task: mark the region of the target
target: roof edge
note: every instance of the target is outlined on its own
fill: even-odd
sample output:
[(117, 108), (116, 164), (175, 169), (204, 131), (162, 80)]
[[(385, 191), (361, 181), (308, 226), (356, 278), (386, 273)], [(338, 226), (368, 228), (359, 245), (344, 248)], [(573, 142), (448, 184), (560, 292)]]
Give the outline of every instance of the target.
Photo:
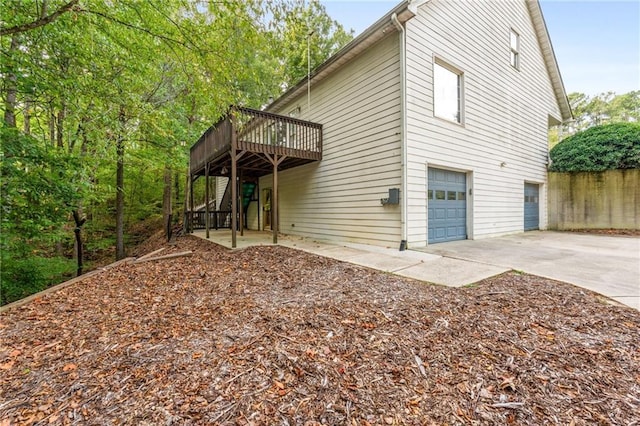
[[(310, 78), (311, 83), (318, 82), (325, 78), (330, 72), (339, 67), (351, 58), (367, 48), (378, 40), (387, 35), (390, 30), (397, 31), (391, 20), (391, 15), (396, 14), (400, 22), (404, 23), (415, 15), (410, 9), (411, 0), (403, 0), (403, 1), (356, 37), (312, 71)], [(309, 76), (305, 76), (302, 80), (287, 90), (265, 108), (268, 112), (277, 109), (301, 94), (306, 89)]]
[(539, 0), (526, 0), (526, 2), (542, 52), (545, 63), (558, 105), (560, 109), (561, 117), (562, 121), (572, 120), (573, 116), (564, 85), (550, 37), (542, 11)]

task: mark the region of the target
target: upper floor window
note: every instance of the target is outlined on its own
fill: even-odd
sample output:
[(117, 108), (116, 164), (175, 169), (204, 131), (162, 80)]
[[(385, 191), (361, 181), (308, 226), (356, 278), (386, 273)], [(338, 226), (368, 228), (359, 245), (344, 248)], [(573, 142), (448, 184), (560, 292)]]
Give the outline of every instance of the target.
[(510, 63), (514, 68), (519, 69), (520, 65), (520, 37), (518, 33), (517, 34), (512, 28), (510, 31)]
[(439, 62), (434, 62), (434, 115), (440, 118), (446, 119), (458, 123), (462, 123), (462, 118), (461, 108), (462, 102), (462, 73), (454, 69)]

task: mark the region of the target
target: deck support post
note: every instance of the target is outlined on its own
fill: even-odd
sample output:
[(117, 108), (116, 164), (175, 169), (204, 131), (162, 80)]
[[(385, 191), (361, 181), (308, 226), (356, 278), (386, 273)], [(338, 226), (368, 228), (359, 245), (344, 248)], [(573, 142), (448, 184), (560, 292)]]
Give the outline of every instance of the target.
[(242, 170), (241, 168), (239, 175), (239, 181), (238, 185), (239, 189), (239, 203), (240, 207), (239, 216), (239, 221), (240, 235), (243, 236), (244, 234), (244, 208), (243, 197), (244, 199), (243, 192), (243, 175)]
[[(232, 133), (231, 167), (231, 180), (232, 214), (231, 222), (232, 230), (232, 248), (236, 248), (238, 221), (238, 176), (237, 161), (247, 152), (245, 151), (238, 152), (232, 147), (236, 144), (235, 133), (235, 129)], [(243, 209), (241, 205), (239, 209)]]
[(271, 203), (272, 223), (271, 223), (273, 238), (273, 244), (277, 244), (277, 240), (279, 228), (278, 211), (278, 167), (287, 157), (286, 155), (282, 155), (278, 158), (278, 154), (273, 154), (272, 158), (271, 155), (265, 153), (266, 158), (272, 163), (273, 167), (273, 179), (272, 198)]
[(237, 234), (236, 236), (237, 224), (237, 165), (235, 149), (235, 145), (232, 141), (231, 162), (231, 186), (232, 210), (231, 217), (232, 239), (232, 248), (236, 248), (236, 242)]
[(261, 220), (260, 211), (260, 200), (261, 195), (259, 181), (261, 180), (258, 178), (257, 177), (256, 182), (258, 198), (257, 217), (257, 222), (258, 224), (257, 229), (258, 231), (261, 230), (261, 223), (260, 218)]
[(210, 237), (210, 220), (209, 199), (210, 196), (209, 191), (209, 182), (210, 166), (208, 162), (205, 166), (205, 228), (206, 238), (209, 239)]
[(278, 169), (277, 154), (274, 154), (273, 171), (273, 179), (272, 212), (272, 224), (273, 244), (277, 244), (278, 231), (279, 227), (278, 214)]
[(194, 202), (193, 185), (194, 181), (193, 177), (190, 173), (189, 176), (189, 204), (190, 202), (189, 209), (189, 220), (188, 231), (189, 233), (193, 233), (194, 227), (194, 222), (193, 224), (194, 216)]

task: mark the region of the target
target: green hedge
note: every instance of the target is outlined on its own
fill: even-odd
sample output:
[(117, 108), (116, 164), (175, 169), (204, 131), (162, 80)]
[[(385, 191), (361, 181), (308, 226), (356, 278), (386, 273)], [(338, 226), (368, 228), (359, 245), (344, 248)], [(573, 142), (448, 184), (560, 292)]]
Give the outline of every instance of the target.
[(550, 152), (551, 164), (549, 168), (551, 171), (568, 172), (601, 171), (616, 169), (640, 169), (640, 123), (617, 123), (593, 127), (573, 135), (561, 141)]

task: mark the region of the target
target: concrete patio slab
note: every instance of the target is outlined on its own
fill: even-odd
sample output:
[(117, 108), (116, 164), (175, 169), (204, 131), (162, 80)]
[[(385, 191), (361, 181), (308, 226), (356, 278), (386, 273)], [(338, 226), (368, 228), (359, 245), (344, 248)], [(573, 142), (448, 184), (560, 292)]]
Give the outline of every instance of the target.
[(453, 287), (459, 287), (477, 282), (490, 277), (506, 272), (511, 269), (508, 268), (444, 257), (441, 258), (429, 260), (407, 268), (395, 271), (396, 274), (407, 277)]
[(397, 256), (378, 255), (376, 253), (360, 251), (360, 255), (346, 259), (342, 259), (336, 256), (336, 259), (350, 262), (362, 266), (387, 272), (393, 272), (405, 269), (420, 264), (420, 261), (413, 259), (407, 259)]
[[(360, 250), (354, 249), (344, 246), (326, 244), (322, 245), (319, 245), (315, 247), (301, 248), (300, 246), (294, 247), (300, 249), (333, 258), (345, 261), (350, 261), (353, 259), (361, 256), (363, 252)], [(283, 240), (282, 245), (289, 247), (293, 247)]]

